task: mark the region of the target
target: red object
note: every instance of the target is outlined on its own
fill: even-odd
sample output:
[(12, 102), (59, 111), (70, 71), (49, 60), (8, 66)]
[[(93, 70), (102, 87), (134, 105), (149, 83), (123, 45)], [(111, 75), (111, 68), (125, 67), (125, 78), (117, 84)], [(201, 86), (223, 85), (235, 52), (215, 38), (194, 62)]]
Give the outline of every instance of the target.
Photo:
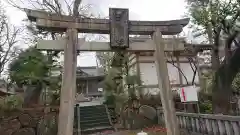
[(185, 100), (186, 102), (186, 97), (185, 92), (183, 87), (181, 90), (184, 102)]

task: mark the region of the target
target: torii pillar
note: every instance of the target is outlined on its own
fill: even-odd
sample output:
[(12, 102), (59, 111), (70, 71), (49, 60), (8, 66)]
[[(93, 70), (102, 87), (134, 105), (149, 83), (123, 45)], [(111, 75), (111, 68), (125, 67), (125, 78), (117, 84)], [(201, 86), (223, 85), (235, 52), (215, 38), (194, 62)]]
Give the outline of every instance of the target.
[(180, 132), (178, 127), (178, 123), (175, 111), (174, 102), (173, 104), (172, 90), (170, 84), (168, 73), (167, 64), (164, 53), (164, 45), (162, 37), (162, 35), (159, 29), (156, 29), (156, 30), (153, 35), (153, 39), (155, 43), (155, 62), (157, 73), (159, 89), (160, 89), (160, 93), (161, 101), (164, 113), (166, 127), (167, 129), (167, 135), (180, 135)]
[(59, 117), (58, 122), (59, 120), (58, 129), (58, 135), (72, 135), (73, 133), (73, 129), (74, 111), (74, 107), (76, 99), (75, 100), (76, 92), (76, 77), (77, 57), (77, 52), (78, 34), (77, 29), (67, 29), (67, 31), (66, 36), (67, 34), (66, 41), (67, 41), (65, 46), (64, 53), (64, 63), (62, 84), (60, 96), (60, 102)]

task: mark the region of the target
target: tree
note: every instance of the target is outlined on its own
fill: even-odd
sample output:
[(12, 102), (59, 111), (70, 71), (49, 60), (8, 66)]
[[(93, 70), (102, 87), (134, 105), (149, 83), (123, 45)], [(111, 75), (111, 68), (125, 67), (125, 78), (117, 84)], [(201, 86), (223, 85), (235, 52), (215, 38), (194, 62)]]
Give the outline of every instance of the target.
[[(139, 75), (132, 73), (134, 74), (129, 74), (129, 53), (123, 52), (116, 52), (114, 53), (98, 53), (97, 57), (100, 62), (101, 66), (105, 68), (105, 72), (106, 74), (104, 82), (104, 92), (106, 102), (105, 103), (109, 105), (113, 105), (115, 108), (115, 112), (119, 113), (121, 117), (121, 120), (123, 120), (123, 126), (126, 126), (126, 117), (130, 128), (133, 126), (133, 117), (131, 111), (133, 104), (134, 101), (139, 101), (140, 98), (143, 98), (142, 92), (139, 88), (135, 87), (139, 85), (140, 78)], [(125, 113), (127, 109), (127, 116)]]
[(17, 85), (18, 87), (23, 88), (25, 85), (26, 87), (24, 100), (24, 104), (26, 105), (30, 103), (34, 104), (38, 103), (39, 99), (41, 93), (44, 88), (44, 86), (49, 85), (49, 72), (52, 67), (52, 63), (49, 62), (48, 59), (47, 55), (45, 55), (41, 52), (33, 47), (31, 47), (24, 51), (23, 51), (10, 63), (9, 68), (9, 76), (12, 83)]
[(1, 1), (0, 3), (0, 74), (1, 76), (4, 70), (5, 70), (6, 66), (17, 54), (19, 49), (17, 47), (18, 39), (17, 39), (21, 31), (21, 29), (11, 25), (10, 24), (8, 21), (7, 17), (5, 14), (5, 12), (2, 5), (1, 6)]
[(240, 91), (240, 74), (238, 71), (238, 73), (234, 79), (232, 85), (233, 90), (237, 93), (239, 93)]
[[(38, 0), (34, 1), (30, 0), (6, 0), (6, 2), (15, 7), (19, 9), (24, 11), (25, 8), (29, 8), (31, 9), (45, 11), (55, 13), (61, 15), (71, 15), (83, 17), (91, 16), (92, 15), (88, 13), (90, 7), (91, 6), (87, 5), (86, 6), (81, 4), (82, 1), (80, 0), (60, 1), (56, 0)], [(28, 29), (32, 37), (32, 44), (35, 45), (37, 40), (40, 39), (44, 39), (49, 38), (53, 40), (57, 40), (57, 37), (61, 37), (65, 36), (65, 32), (59, 33), (61, 32), (52, 32), (44, 31), (36, 29), (35, 24), (34, 24), (30, 22), (27, 26)], [(26, 81), (27, 82), (31, 81), (36, 82), (33, 80), (34, 78), (37, 80), (45, 81), (47, 80), (43, 77), (48, 77), (50, 76), (46, 76), (47, 72), (46, 69), (52, 70), (48, 66), (46, 67), (39, 67), (39, 69), (33, 70), (34, 74), (35, 77), (29, 79), (27, 75), (23, 80), (16, 80), (18, 79), (22, 79), (17, 76), (21, 76), (26, 70), (28, 68), (24, 65), (22, 69), (21, 73), (14, 73), (15, 78), (11, 77), (13, 78), (15, 82), (26, 84)], [(50, 65), (52, 64), (54, 59), (59, 58), (55, 56), (59, 56), (60, 52), (58, 51), (47, 51), (47, 56), (36, 50), (32, 49), (31, 48), (27, 54), (28, 55), (32, 55), (32, 51), (34, 52), (37, 51), (37, 54), (33, 56), (34, 61), (31, 60), (26, 58), (20, 58), (23, 59), (27, 59), (29, 63), (28, 66), (29, 66), (35, 62), (39, 62), (40, 66), (41, 65), (46, 62), (44, 57), (47, 57), (48, 62)], [(53, 79), (52, 78), (48, 80), (47, 84), (48, 83), (52, 83)], [(39, 89), (32, 93), (36, 93), (36, 95), (39, 95)], [(38, 59), (39, 57), (43, 57), (42, 61)], [(38, 76), (40, 71), (42, 76)], [(28, 84), (26, 85), (31, 85), (33, 83), (27, 83)], [(17, 68), (16, 68), (12, 70), (17, 70)], [(39, 87), (41, 83), (39, 81)], [(22, 61), (20, 60), (15, 60), (18, 61)], [(54, 87), (56, 86), (52, 86), (50, 87)], [(57, 88), (59, 88), (58, 85)]]
[[(91, 5), (84, 5), (82, 4), (82, 0), (71, 0), (65, 1), (67, 0), (62, 1), (56, 0), (34, 0), (36, 1), (30, 0), (23, 0), (25, 1), (19, 0), (5, 0), (6, 2), (16, 8), (23, 11), (27, 8), (41, 11), (45, 11), (58, 14), (61, 15), (66, 15), (73, 16), (71, 15), (82, 17), (89, 17), (93, 16), (89, 11), (91, 7)], [(31, 32), (33, 39), (32, 41), (34, 42), (33, 44), (40, 38), (52, 38), (50, 39), (55, 40), (58, 38), (56, 37), (61, 37), (65, 36), (65, 32), (52, 32), (44, 31), (36, 29), (35, 24), (30, 22), (29, 21), (27, 27), (30, 32)], [(57, 54), (57, 52), (55, 51), (50, 52), (53, 54)]]
[(30, 0), (23, 0), (25, 1), (19, 0), (4, 0), (8, 3), (14, 7), (15, 7), (21, 10), (24, 10), (24, 8), (28, 8), (38, 10), (46, 11), (59, 14), (66, 15), (73, 15), (83, 17), (88, 17), (93, 16), (89, 11), (89, 10), (91, 7), (91, 5), (84, 5), (82, 4), (82, 0), (67, 0), (69, 1), (63, 0), (64, 1), (56, 0), (34, 0), (36, 1)]
[[(236, 62), (238, 55), (239, 48), (234, 51), (234, 53), (231, 49), (232, 44), (239, 45), (237, 38), (238, 32), (237, 26), (235, 25), (240, 13), (239, 9), (240, 5), (239, 1), (230, 0), (226, 1), (222, 0), (199, 0), (195, 1), (191, 0), (188, 0), (189, 10), (189, 14), (192, 19), (192, 23), (196, 26), (198, 31), (197, 35), (206, 35), (208, 40), (210, 44), (213, 44), (212, 55), (211, 59), (212, 63), (212, 68), (215, 73), (213, 81), (212, 91), (213, 93), (213, 112), (218, 113), (228, 114), (230, 106), (231, 89), (231, 85), (233, 80), (237, 73), (239, 68), (238, 64)], [(219, 56), (219, 46), (224, 44), (225, 50), (225, 57), (223, 62), (220, 61)]]

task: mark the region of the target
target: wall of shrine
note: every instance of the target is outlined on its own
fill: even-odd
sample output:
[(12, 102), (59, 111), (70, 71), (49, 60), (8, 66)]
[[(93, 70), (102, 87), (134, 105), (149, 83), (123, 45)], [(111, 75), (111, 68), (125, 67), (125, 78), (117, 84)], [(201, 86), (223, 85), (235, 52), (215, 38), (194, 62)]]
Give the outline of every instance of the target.
[[(157, 87), (158, 82), (157, 77), (156, 66), (154, 62), (155, 59), (154, 56), (139, 56), (135, 54), (132, 54), (129, 58), (131, 62), (130, 63), (130, 73), (135, 74), (139, 72), (140, 73), (140, 77), (142, 82), (142, 87), (143, 85), (147, 92), (148, 91), (150, 90), (152, 93), (156, 93), (156, 91), (159, 91)], [(166, 59), (168, 60), (167, 66), (168, 68), (168, 72), (170, 83), (176, 87), (181, 84), (180, 77), (182, 77), (182, 84), (187, 84), (187, 81), (190, 86), (192, 83), (193, 78), (194, 74), (194, 69), (193, 71), (188, 60), (186, 57), (180, 57), (179, 60), (179, 66), (177, 63), (175, 58), (170, 58)], [(195, 84), (199, 84), (199, 80), (198, 71), (196, 71), (195, 79), (194, 82)], [(180, 69), (183, 74), (179, 73), (178, 67)]]

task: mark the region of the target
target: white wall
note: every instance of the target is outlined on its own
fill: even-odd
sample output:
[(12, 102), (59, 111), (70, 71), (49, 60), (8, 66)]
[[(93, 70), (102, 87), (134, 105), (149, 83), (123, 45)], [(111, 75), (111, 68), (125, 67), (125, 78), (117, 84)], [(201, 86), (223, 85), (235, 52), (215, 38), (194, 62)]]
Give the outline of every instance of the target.
[[(192, 82), (193, 77), (194, 73), (192, 69), (191, 68), (190, 64), (188, 63), (181, 63), (180, 65), (182, 70), (188, 81), (188, 82)], [(198, 72), (197, 72), (195, 77), (195, 81), (194, 82), (198, 84), (199, 83), (199, 79)], [(186, 84), (186, 79), (185, 81), (184, 77), (182, 77), (183, 79), (183, 83)]]
[[(155, 63), (151, 63), (147, 62), (149, 63), (139, 63), (140, 71), (140, 75), (142, 83), (142, 85), (156, 85), (158, 84), (156, 68)], [(169, 63), (167, 63), (170, 83), (175, 84), (180, 84), (178, 69), (176, 67)], [(180, 63), (180, 67), (187, 78), (188, 82), (191, 82), (193, 77), (193, 72), (191, 68), (189, 63)], [(143, 88), (144, 93), (147, 94), (147, 93), (154, 94), (158, 94), (159, 90), (159, 88)], [(141, 61), (153, 61), (155, 57), (151, 56), (140, 56), (139, 59)], [(135, 64), (129, 69), (129, 73), (131, 74), (135, 74), (137, 69), (137, 64)], [(195, 83), (197, 83), (199, 82), (199, 78), (197, 73), (195, 79)], [(184, 77), (182, 77), (183, 83), (184, 84), (186, 84)], [(136, 61), (135, 59), (131, 62), (133, 63)], [(174, 64), (177, 65), (177, 63)], [(172, 89), (175, 90), (175, 88)]]
[[(154, 85), (158, 84), (156, 68), (155, 63), (140, 63), (141, 78), (143, 83), (143, 85)], [(178, 69), (171, 64), (169, 63), (167, 63), (168, 69), (169, 79), (172, 84), (180, 84)], [(191, 68), (189, 63), (182, 63), (181, 62), (180, 67), (182, 70), (182, 71), (186, 77), (189, 83), (190, 81), (191, 83), (193, 76), (194, 72), (193, 71)], [(149, 56), (140, 57), (140, 60), (153, 60), (153, 57)], [(199, 82), (199, 78), (197, 73), (195, 79), (195, 83), (197, 83)], [(184, 78), (182, 74), (183, 82), (183, 84), (186, 84), (186, 80)]]
[[(141, 78), (143, 82), (144, 85), (151, 85), (158, 84), (156, 68), (155, 63), (140, 63)], [(168, 68), (169, 79), (172, 84), (179, 84), (180, 80), (179, 82), (179, 76), (178, 69), (172, 65), (171, 64), (167, 64)]]

